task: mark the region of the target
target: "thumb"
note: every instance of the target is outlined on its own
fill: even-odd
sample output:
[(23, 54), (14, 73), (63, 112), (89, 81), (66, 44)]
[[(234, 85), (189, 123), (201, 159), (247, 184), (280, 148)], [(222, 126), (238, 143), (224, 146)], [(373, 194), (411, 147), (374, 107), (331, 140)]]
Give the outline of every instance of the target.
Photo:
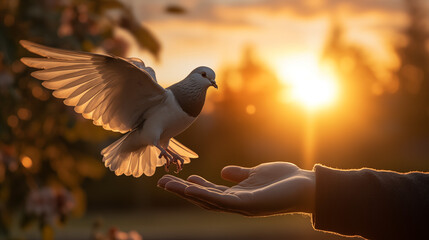
[(248, 178), (252, 169), (253, 168), (248, 168), (237, 166), (227, 166), (223, 168), (221, 172), (221, 177), (226, 180), (233, 182), (238, 183)]

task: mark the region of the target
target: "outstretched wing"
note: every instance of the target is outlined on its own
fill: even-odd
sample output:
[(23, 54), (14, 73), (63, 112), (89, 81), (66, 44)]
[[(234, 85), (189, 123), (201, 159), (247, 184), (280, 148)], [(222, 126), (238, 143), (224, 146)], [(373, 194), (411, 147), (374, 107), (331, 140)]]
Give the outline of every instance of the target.
[(151, 107), (162, 102), (165, 97), (165, 89), (156, 82), (154, 73), (146, 71), (142, 61), (143, 66), (137, 66), (135, 61), (113, 56), (65, 50), (48, 47), (27, 41), (21, 39), (20, 44), (29, 51), (47, 58), (22, 58), (21, 61), (30, 67), (45, 69), (33, 72), (32, 76), (43, 81), (42, 85), (49, 89), (54, 90), (53, 96), (64, 99), (64, 103), (69, 106), (74, 106), (75, 111), (82, 114), (85, 118), (93, 120), (94, 124), (99, 125), (108, 130), (124, 133), (136, 127), (141, 123), (143, 114)]

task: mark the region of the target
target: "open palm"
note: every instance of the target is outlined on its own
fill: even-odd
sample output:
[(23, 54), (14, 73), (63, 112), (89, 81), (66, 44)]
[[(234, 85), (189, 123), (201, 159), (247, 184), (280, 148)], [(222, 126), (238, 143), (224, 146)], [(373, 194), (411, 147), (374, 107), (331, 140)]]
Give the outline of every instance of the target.
[(166, 190), (177, 194), (193, 203), (206, 209), (218, 211), (232, 212), (250, 216), (261, 216), (293, 212), (303, 212), (312, 213), (314, 204), (314, 172), (300, 169), (296, 165), (285, 162), (273, 162), (259, 165), (253, 168), (247, 168), (236, 166), (228, 166), (223, 169), (221, 173), (222, 178), (238, 184), (231, 187), (229, 187), (212, 183), (199, 176), (193, 175), (189, 177), (186, 181), (171, 175), (165, 175), (159, 180), (158, 185)]

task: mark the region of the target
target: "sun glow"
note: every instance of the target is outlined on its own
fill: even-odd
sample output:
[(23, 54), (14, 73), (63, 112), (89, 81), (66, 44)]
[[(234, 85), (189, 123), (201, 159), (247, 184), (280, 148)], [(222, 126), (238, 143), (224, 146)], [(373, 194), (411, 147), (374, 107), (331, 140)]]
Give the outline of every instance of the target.
[(286, 102), (296, 102), (303, 105), (310, 110), (314, 110), (331, 104), (338, 98), (338, 85), (333, 70), (326, 66), (320, 64), (316, 56), (308, 54), (298, 54), (279, 61), (277, 65), (277, 71), (287, 87), (281, 97)]

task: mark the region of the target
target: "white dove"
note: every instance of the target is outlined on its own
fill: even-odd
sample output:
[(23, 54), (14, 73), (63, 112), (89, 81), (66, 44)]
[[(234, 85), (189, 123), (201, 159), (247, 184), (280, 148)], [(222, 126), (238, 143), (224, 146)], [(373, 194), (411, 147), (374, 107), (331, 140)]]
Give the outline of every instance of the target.
[(178, 165), (176, 170), (180, 171), (184, 163), (189, 163), (191, 159), (199, 156), (173, 138), (192, 124), (203, 108), (207, 90), (211, 86), (217, 88), (214, 71), (207, 67), (199, 67), (195, 69), (183, 80), (165, 89), (157, 83), (154, 70), (146, 65), (138, 58), (127, 58), (51, 48), (21, 39), (20, 44), (29, 51), (47, 58), (22, 58), (21, 61), (28, 66), (45, 70), (34, 71), (31, 75), (39, 80), (43, 80), (42, 85), (47, 88), (53, 90), (53, 96), (64, 99), (64, 103), (69, 106), (74, 106), (75, 111), (82, 114), (86, 119), (92, 119), (94, 124), (101, 126), (105, 129), (126, 134), (116, 141), (101, 151), (104, 164), (117, 174), (138, 177), (144, 174), (149, 177), (154, 174), (156, 167), (165, 165), (167, 170), (171, 162)]

